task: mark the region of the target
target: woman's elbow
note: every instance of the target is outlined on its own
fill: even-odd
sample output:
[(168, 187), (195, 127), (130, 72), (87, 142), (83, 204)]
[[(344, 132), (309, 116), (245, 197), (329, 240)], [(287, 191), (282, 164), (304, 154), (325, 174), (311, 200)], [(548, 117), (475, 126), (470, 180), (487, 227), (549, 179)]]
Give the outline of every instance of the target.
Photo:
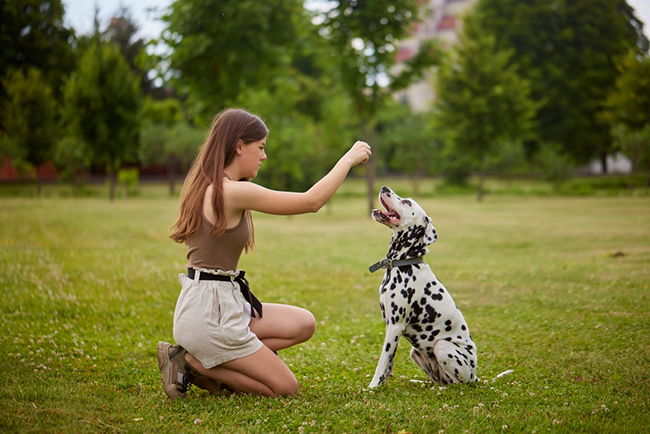
[(312, 197), (314, 198), (309, 198), (305, 204), (305, 209), (306, 213), (316, 213), (326, 204), (327, 200), (323, 200), (322, 198), (316, 197)]

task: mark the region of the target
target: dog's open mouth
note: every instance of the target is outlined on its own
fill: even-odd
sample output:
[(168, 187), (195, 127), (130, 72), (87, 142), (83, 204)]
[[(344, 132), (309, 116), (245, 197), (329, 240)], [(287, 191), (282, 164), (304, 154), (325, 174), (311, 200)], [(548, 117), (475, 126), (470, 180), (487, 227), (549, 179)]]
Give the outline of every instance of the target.
[(372, 213), (375, 220), (385, 223), (390, 223), (395, 225), (399, 224), (401, 218), (399, 214), (388, 206), (384, 200), (380, 196), (380, 201), (382, 205), (386, 211), (385, 212), (378, 209), (374, 209)]

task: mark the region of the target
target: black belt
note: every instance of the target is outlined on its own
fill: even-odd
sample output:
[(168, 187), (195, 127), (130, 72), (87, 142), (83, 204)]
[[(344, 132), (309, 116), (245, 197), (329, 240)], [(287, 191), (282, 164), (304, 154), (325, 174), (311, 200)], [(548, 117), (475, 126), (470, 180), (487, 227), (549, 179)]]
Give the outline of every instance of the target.
[[(201, 272), (198, 280), (225, 281), (233, 281), (238, 283), (244, 297), (251, 305), (251, 317), (256, 318), (255, 311), (257, 311), (261, 319), (262, 316), (262, 303), (254, 296), (250, 290), (249, 284), (245, 277), (245, 272), (241, 270), (236, 278), (226, 275), (218, 275)], [(195, 269), (188, 269), (187, 275), (190, 279), (194, 279), (195, 273)]]

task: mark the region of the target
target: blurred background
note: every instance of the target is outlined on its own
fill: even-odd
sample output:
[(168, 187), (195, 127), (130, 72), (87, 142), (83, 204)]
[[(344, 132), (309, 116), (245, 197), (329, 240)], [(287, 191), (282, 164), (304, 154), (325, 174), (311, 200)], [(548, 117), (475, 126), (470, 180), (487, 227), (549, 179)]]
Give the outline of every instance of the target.
[(89, 2), (82, 0), (4, 0), (0, 6), (0, 187), (28, 185), (39, 195), (43, 185), (72, 186), (72, 194), (81, 195), (93, 184), (105, 185), (111, 200), (121, 184), (128, 194), (137, 195), (140, 183), (164, 183), (170, 195), (175, 196), (215, 114), (225, 107), (240, 107), (262, 116), (270, 130), (266, 161), (257, 181), (271, 188), (305, 190), (326, 173), (355, 140), (367, 140), (373, 147), (373, 160), (352, 173), (362, 184), (372, 208), (378, 176), (407, 179), (416, 195), (432, 193), (421, 187), (426, 180), (436, 179), (441, 190), (473, 191), (481, 201), (491, 180), (544, 180), (555, 192), (576, 191), (576, 178), (586, 193), (598, 186), (609, 190), (647, 192), (650, 172), (650, 65), (648, 32), (644, 24), (650, 17), (650, 0), (405, 0), (401, 1), (237, 0), (146, 0)]

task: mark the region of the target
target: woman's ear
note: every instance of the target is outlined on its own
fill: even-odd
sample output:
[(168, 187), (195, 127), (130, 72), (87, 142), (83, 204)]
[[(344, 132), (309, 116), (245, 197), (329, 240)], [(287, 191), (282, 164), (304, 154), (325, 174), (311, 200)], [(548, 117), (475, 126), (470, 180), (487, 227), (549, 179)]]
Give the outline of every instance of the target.
[(243, 151), (243, 148), (244, 144), (242, 140), (240, 138), (237, 142), (236, 147), (236, 151), (238, 155), (241, 155)]

